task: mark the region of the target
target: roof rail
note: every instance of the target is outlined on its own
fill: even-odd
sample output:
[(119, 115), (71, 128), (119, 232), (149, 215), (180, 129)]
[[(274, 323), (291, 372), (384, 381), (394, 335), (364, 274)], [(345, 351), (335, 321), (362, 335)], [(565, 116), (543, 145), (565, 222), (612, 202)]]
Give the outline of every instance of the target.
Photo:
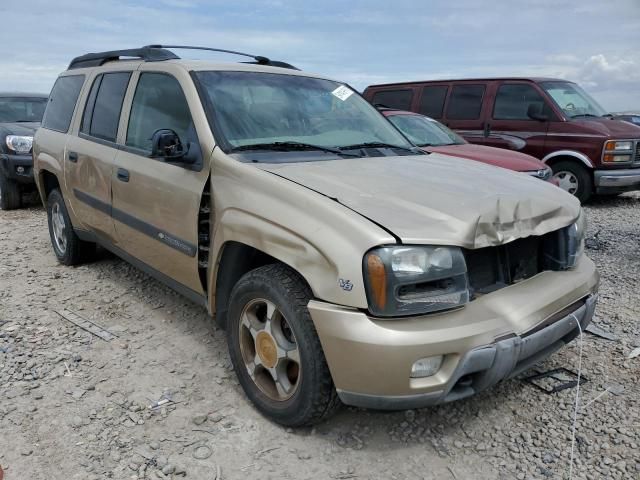
[(75, 58), (69, 63), (68, 70), (87, 67), (100, 66), (110, 61), (114, 61), (118, 60), (122, 57), (127, 57), (138, 58), (150, 62), (161, 61), (180, 58), (172, 52), (161, 48), (156, 48), (151, 46), (141, 47), (143, 48), (119, 50), (95, 53), (89, 53)]
[(243, 62), (298, 70), (296, 67), (288, 63), (269, 59), (263, 56), (253, 55), (235, 51), (215, 48), (192, 46), (168, 45), (153, 44), (145, 46), (141, 48), (110, 51), (95, 53), (90, 53), (74, 58), (68, 66), (68, 70), (80, 68), (99, 66), (111, 61), (116, 61), (123, 57), (137, 58), (147, 62), (153, 62), (181, 58), (167, 49), (187, 49), (220, 52), (249, 57), (253, 59), (253, 62)]
[(179, 49), (200, 50), (218, 52), (248, 57), (254, 59), (254, 62), (242, 62), (245, 63), (253, 63), (257, 64), (299, 70), (294, 66), (285, 62), (274, 60), (270, 60), (269, 58), (262, 56), (249, 54), (230, 50), (206, 47), (194, 46), (172, 45), (165, 45), (155, 44), (153, 45), (148, 45), (143, 48), (166, 49)]

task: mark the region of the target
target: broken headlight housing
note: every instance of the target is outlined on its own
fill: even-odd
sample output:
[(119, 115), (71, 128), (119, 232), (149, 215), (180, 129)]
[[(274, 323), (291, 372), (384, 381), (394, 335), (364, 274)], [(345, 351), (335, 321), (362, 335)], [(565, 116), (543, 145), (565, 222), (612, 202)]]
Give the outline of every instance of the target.
[(567, 268), (574, 268), (577, 264), (580, 257), (583, 254), (585, 245), (586, 217), (583, 210), (581, 208), (579, 218), (575, 223), (568, 227), (567, 234)]
[(469, 300), (469, 293), (466, 263), (461, 249), (457, 247), (435, 246), (390, 246), (376, 248), (368, 252), (364, 258), (363, 266), (369, 309), (374, 316), (387, 317), (424, 314), (464, 306)]
[(545, 261), (545, 268), (557, 271), (570, 269), (575, 267), (584, 251), (585, 236), (586, 228), (586, 216), (581, 208), (580, 214), (576, 222), (557, 231), (557, 235), (552, 236), (545, 239), (544, 253)]

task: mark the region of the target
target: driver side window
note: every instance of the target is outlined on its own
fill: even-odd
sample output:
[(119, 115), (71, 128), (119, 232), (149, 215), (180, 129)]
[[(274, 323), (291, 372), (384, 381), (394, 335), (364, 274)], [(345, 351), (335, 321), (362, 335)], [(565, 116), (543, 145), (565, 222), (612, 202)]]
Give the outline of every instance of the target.
[(146, 151), (152, 151), (152, 136), (158, 129), (170, 129), (176, 132), (184, 144), (198, 142), (194, 125), (185, 96), (179, 83), (175, 78), (167, 74), (145, 72), (140, 75), (131, 108), (125, 145)]

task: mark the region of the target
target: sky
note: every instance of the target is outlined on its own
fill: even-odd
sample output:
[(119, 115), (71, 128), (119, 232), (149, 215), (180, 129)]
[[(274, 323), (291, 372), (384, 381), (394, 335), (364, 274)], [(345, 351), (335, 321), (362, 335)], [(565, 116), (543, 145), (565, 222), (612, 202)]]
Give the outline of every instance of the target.
[[(371, 84), (384, 82), (489, 76), (553, 76), (578, 82), (609, 111), (640, 110), (640, 0), (498, 0), (484, 1), (462, 0), (327, 0), (202, 1), (196, 0), (0, 0), (0, 13), (3, 23), (0, 33), (0, 91), (15, 90), (48, 93), (58, 73), (64, 70), (73, 57), (89, 52), (127, 48), (157, 43), (197, 45), (243, 51), (289, 62), (302, 69), (343, 81), (360, 90)], [(237, 57), (201, 53), (178, 53), (186, 57), (236, 61)]]

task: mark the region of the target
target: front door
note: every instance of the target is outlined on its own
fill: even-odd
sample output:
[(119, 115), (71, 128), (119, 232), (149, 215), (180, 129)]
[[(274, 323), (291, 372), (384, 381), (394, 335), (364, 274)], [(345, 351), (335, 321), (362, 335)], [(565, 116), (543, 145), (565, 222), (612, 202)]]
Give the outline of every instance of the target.
[(82, 226), (91, 230), (102, 239), (111, 242), (115, 240), (115, 232), (111, 212), (111, 200), (112, 172), (118, 148), (116, 142), (122, 104), (131, 75), (129, 71), (100, 74), (94, 78), (84, 109), (78, 136), (72, 135), (68, 137), (65, 162), (65, 179), (70, 196), (69, 201), (77, 218), (82, 222)]
[[(208, 176), (208, 170), (204, 168), (201, 150), (191, 113), (181, 85), (176, 78), (165, 73), (151, 72), (142, 72), (139, 76), (131, 104), (125, 136), (125, 145), (117, 155), (112, 179), (113, 203), (112, 213), (119, 247), (134, 258), (201, 296), (204, 292), (198, 272), (198, 217), (202, 195)], [(189, 156), (196, 159), (193, 165), (151, 157), (153, 134), (162, 129), (173, 130), (179, 137), (183, 145), (188, 145)]]
[[(546, 138), (552, 111), (542, 95), (533, 84), (526, 82), (505, 82), (499, 84), (495, 82), (490, 96), (494, 99), (485, 134), (484, 145), (514, 150), (540, 158), (543, 157)], [(532, 113), (536, 118), (530, 118)]]

